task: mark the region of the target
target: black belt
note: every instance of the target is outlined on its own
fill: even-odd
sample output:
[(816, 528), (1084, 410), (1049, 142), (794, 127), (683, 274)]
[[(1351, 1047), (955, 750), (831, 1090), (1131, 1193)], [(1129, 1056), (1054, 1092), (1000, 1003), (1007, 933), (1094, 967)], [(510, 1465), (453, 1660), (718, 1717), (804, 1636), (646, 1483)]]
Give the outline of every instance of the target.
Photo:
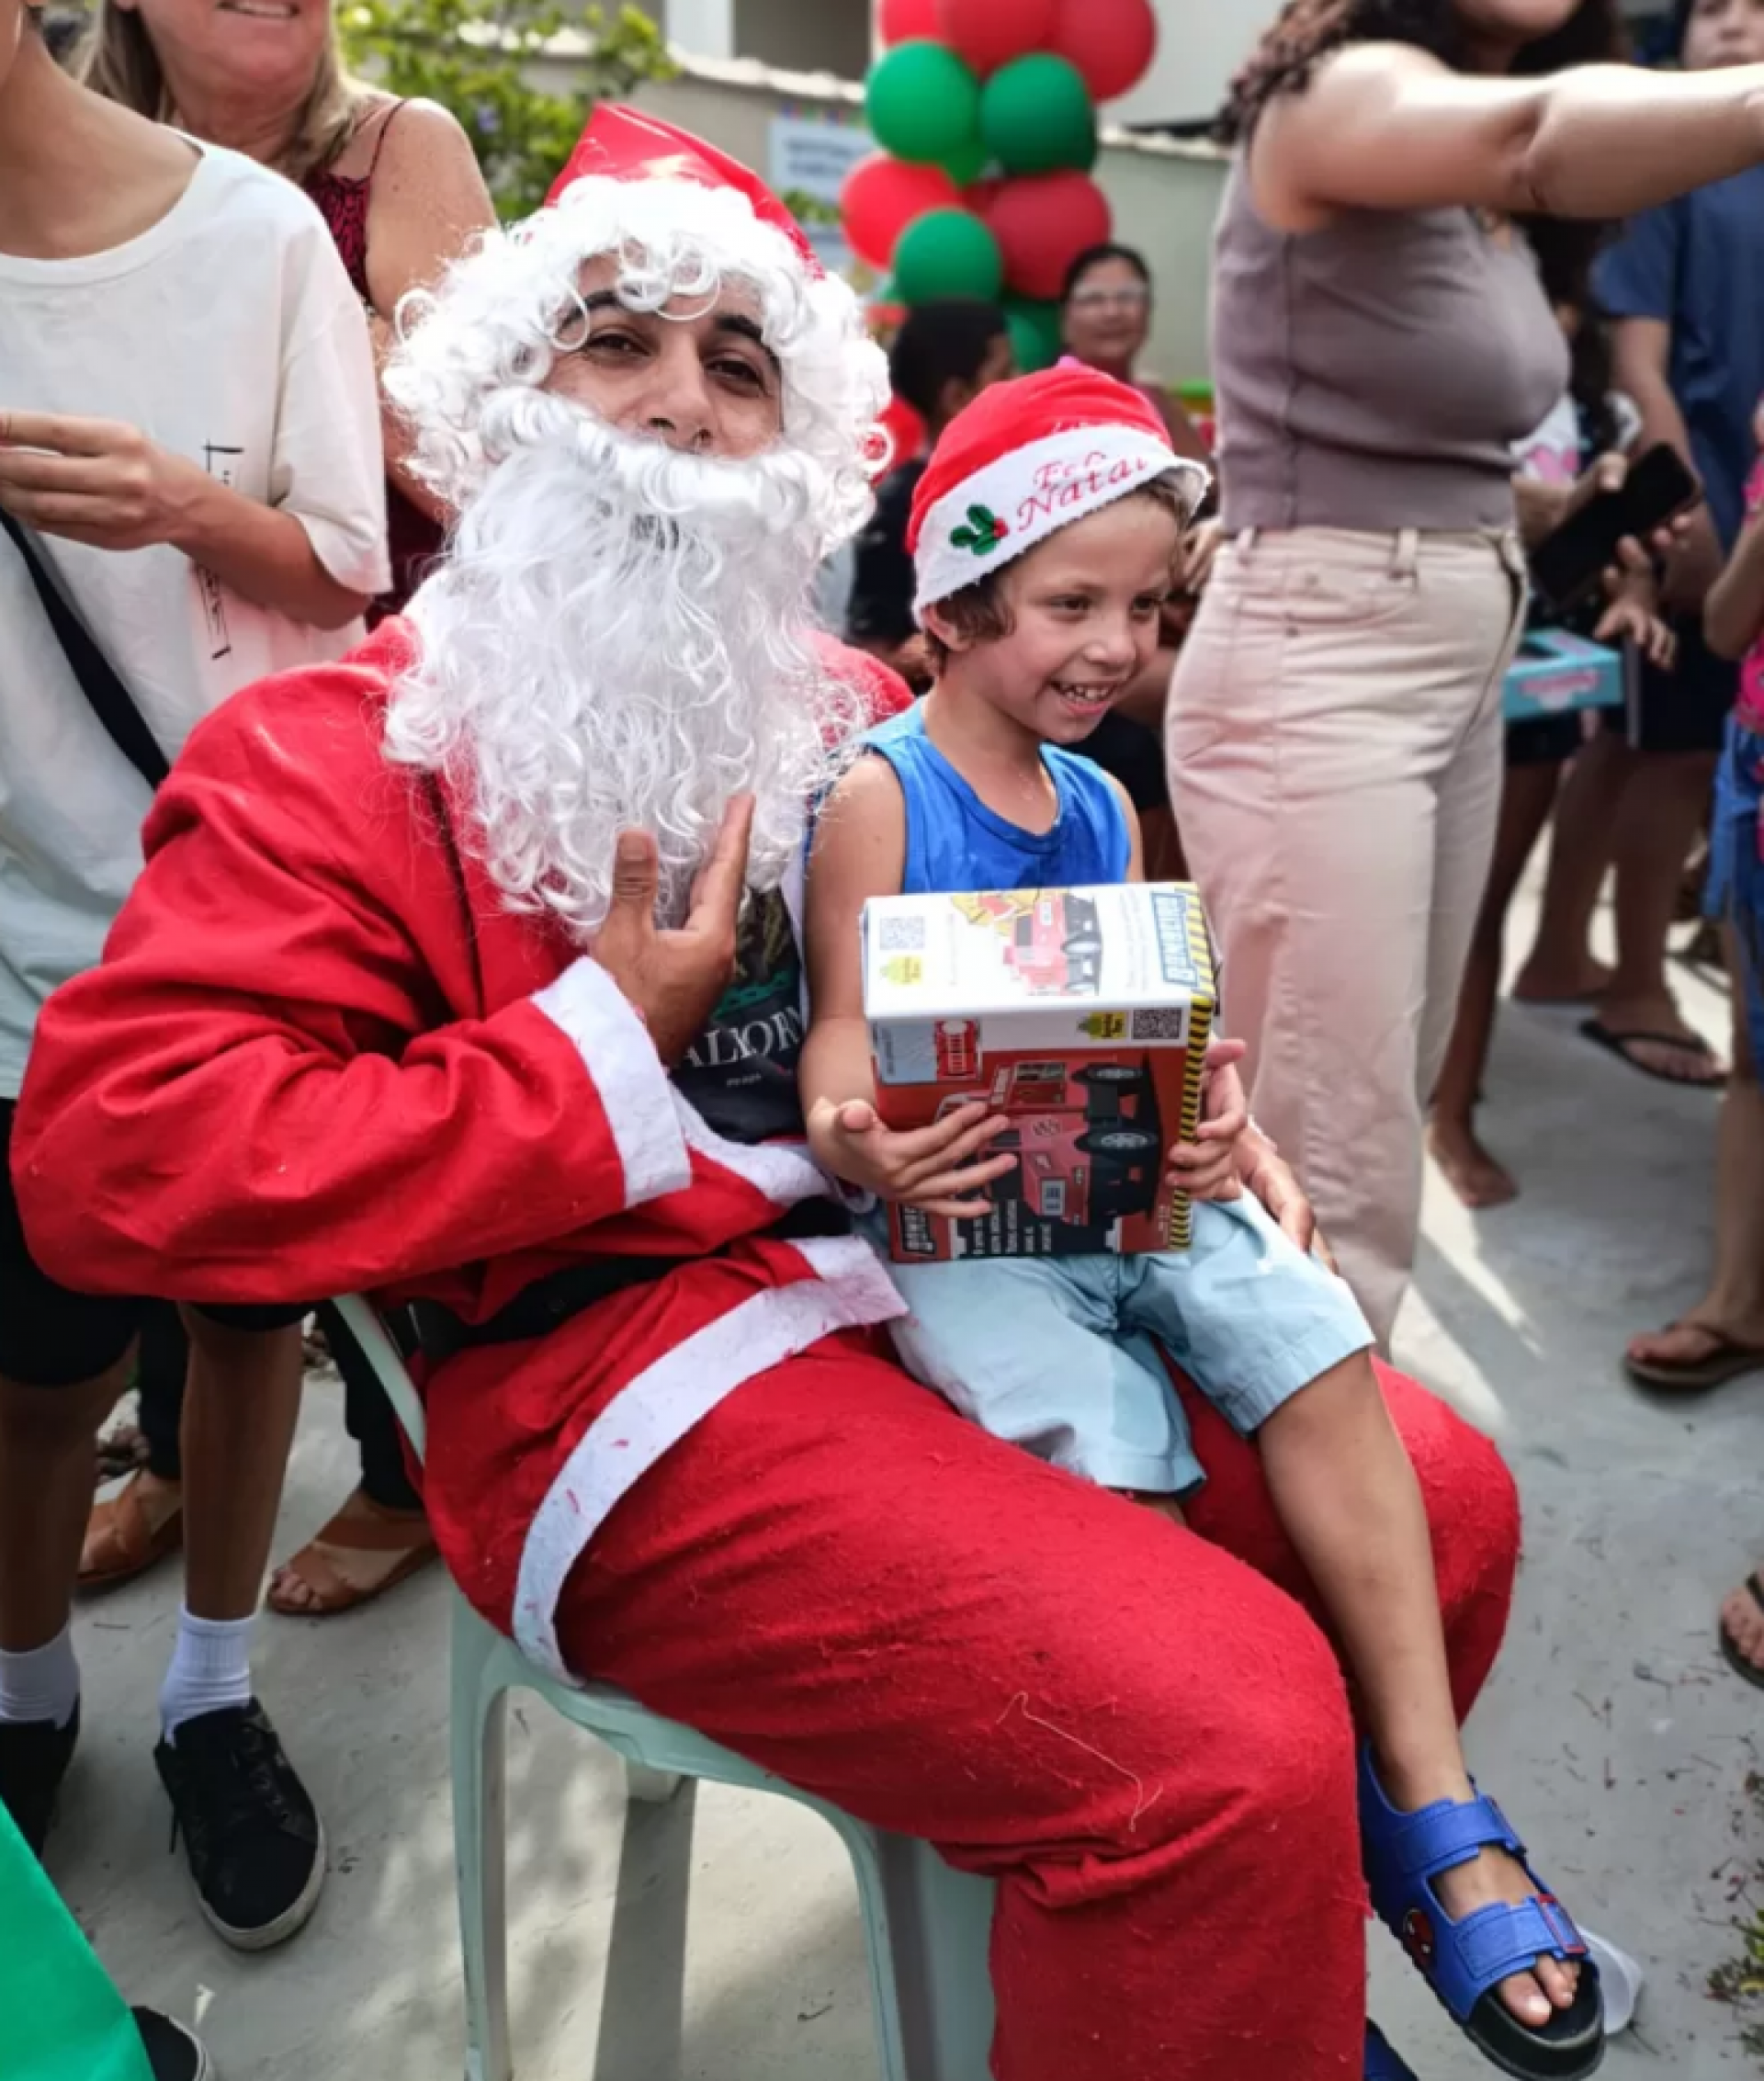
[[(734, 1244), (700, 1255), (610, 1255), (586, 1260), (535, 1280), (485, 1322), (469, 1324), (445, 1305), (425, 1299), (411, 1303), (410, 1312), (421, 1349), (433, 1363), (441, 1363), (464, 1350), (537, 1340), (601, 1301), (629, 1289), (652, 1284), (690, 1265), (728, 1257)], [(739, 1241), (774, 1240), (791, 1241), (848, 1234), (851, 1227), (843, 1209), (828, 1200), (817, 1199), (800, 1202), (771, 1227)]]

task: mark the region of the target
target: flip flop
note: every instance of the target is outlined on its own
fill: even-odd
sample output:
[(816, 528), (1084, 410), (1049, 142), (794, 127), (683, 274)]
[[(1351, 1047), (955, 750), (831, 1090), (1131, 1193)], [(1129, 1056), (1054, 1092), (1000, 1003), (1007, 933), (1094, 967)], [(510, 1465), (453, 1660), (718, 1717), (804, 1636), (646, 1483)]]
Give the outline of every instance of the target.
[[(1727, 1072), (1715, 1070), (1715, 1054), (1700, 1036), (1642, 1031), (1612, 1031), (1596, 1017), (1581, 1023), (1579, 1034), (1645, 1077), (1679, 1088), (1693, 1090), (1722, 1090), (1728, 1081)], [(1708, 1062), (1712, 1074), (1702, 1077), (1679, 1078), (1647, 1065), (1630, 1051), (1639, 1043), (1673, 1048)]]
[(1711, 1391), (1754, 1372), (1764, 1372), (1764, 1350), (1741, 1344), (1701, 1325), (1682, 1320), (1668, 1325), (1664, 1334), (1681, 1329), (1698, 1330), (1713, 1340), (1713, 1348), (1705, 1359), (1676, 1365), (1670, 1362), (1638, 1360), (1625, 1354), (1624, 1364), (1633, 1380), (1648, 1388), (1668, 1393), (1686, 1394)]
[[(1756, 1688), (1764, 1690), (1764, 1669), (1751, 1662), (1741, 1651), (1724, 1626), (1720, 1625), (1717, 1635), (1720, 1650), (1730, 1667), (1745, 1680)], [(1761, 1611), (1764, 1611), (1764, 1579), (1757, 1573), (1753, 1573), (1743, 1586)]]
[(77, 1578), (81, 1590), (113, 1588), (136, 1578), (181, 1548), (183, 1541), (183, 1508), (181, 1499), (156, 1530), (152, 1525), (140, 1492), (142, 1470), (137, 1471), (114, 1499), (95, 1502), (88, 1521)]
[[(368, 1511), (352, 1510), (355, 1496), (285, 1566), (312, 1593), (307, 1600), (296, 1602), (272, 1587), (266, 1601), (280, 1615), (300, 1618), (327, 1618), (353, 1611), (381, 1597), (437, 1557), (438, 1547), (421, 1512), (391, 1511), (363, 1497)], [(333, 1557), (347, 1555), (397, 1554), (401, 1556), (379, 1581), (366, 1589), (350, 1580)]]
[[(1439, 1802), (1412, 1814), (1392, 1806), (1378, 1779), (1369, 1744), (1360, 1759), (1361, 1831), (1374, 1908), (1400, 1941), (1446, 2011), (1488, 2062), (1517, 2081), (1586, 2081), (1602, 2064), (1606, 2047), (1602, 1995), (1598, 1971), (1572, 1918), (1525, 1862), (1524, 1847), (1493, 1801), (1479, 1793), (1468, 1803)], [(1534, 1890), (1522, 1903), (1491, 1903), (1454, 1921), (1433, 1888), (1438, 1876), (1475, 1859), (1486, 1847), (1503, 1849), (1522, 1866)], [(1547, 1956), (1579, 1965), (1576, 2000), (1540, 2029), (1523, 2024), (1499, 1997), (1498, 1985)]]
[(1363, 2074), (1363, 2081), (1419, 2081), (1413, 2071), (1394, 2050), (1376, 2025), (1369, 2021), (1367, 2026)]

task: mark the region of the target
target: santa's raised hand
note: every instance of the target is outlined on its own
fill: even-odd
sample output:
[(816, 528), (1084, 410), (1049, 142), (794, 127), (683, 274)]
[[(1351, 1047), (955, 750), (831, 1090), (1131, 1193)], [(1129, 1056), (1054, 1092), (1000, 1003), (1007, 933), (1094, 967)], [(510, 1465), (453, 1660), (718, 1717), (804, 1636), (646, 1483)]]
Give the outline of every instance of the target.
[(643, 1018), (662, 1062), (673, 1065), (704, 1029), (735, 967), (739, 915), (745, 885), (755, 798), (741, 794), (728, 805), (709, 858), (694, 885), (686, 920), (678, 929), (658, 928), (655, 916), (660, 885), (659, 855), (655, 841), (647, 831), (627, 831), (618, 835), (610, 903), (605, 922), (592, 945), (593, 956)]

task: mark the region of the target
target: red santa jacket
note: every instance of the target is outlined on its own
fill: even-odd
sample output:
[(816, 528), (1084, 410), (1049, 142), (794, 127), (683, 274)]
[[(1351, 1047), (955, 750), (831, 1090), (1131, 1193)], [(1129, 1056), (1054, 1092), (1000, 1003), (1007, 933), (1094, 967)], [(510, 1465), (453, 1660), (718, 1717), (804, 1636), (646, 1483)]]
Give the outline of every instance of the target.
[[(384, 697), (414, 639), (390, 621), (348, 659), (247, 688), (196, 731), (144, 829), (145, 869), (112, 933), (102, 967), (56, 993), (40, 1018), (12, 1137), (15, 1184), (33, 1252), (49, 1274), (77, 1289), (232, 1304), (310, 1300), (356, 1290), (432, 1297), (482, 1321), (536, 1278), (589, 1255), (680, 1255), (683, 1271), (602, 1303), (539, 1343), (465, 1351), (430, 1379), (426, 1499), (446, 1559), (478, 1608), (560, 1670), (552, 1614), (565, 1578), (606, 1512), (652, 1463), (739, 1384), (822, 1339), (901, 1312), (887, 1276), (854, 1238), (782, 1243), (763, 1236), (786, 1208), (831, 1190), (800, 1143), (747, 1146), (717, 1133), (669, 1080), (640, 1022), (605, 973), (543, 921), (513, 917), (459, 841), (466, 810), (444, 787), (386, 763), (379, 745)], [(839, 652), (883, 714), (905, 701), (905, 689), (873, 661)]]

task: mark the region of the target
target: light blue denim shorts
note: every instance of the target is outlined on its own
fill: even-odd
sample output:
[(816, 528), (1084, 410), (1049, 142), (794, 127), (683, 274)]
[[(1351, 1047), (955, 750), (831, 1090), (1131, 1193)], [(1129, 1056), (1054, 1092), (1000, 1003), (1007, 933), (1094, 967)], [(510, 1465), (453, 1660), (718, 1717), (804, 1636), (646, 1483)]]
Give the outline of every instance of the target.
[[(891, 1326), (904, 1365), (985, 1430), (1109, 1488), (1182, 1496), (1204, 1481), (1182, 1411), (1157, 1352), (1161, 1344), (1201, 1393), (1246, 1437), (1307, 1385), (1374, 1340), (1347, 1285), (1287, 1239), (1259, 1203), (1247, 1194), (1236, 1202), (1197, 1204), (1190, 1250), (1152, 1255), (978, 1260), (934, 1265), (889, 1263), (888, 1270), (912, 1313)], [(886, 1216), (867, 1216), (864, 1232), (887, 1255)]]

